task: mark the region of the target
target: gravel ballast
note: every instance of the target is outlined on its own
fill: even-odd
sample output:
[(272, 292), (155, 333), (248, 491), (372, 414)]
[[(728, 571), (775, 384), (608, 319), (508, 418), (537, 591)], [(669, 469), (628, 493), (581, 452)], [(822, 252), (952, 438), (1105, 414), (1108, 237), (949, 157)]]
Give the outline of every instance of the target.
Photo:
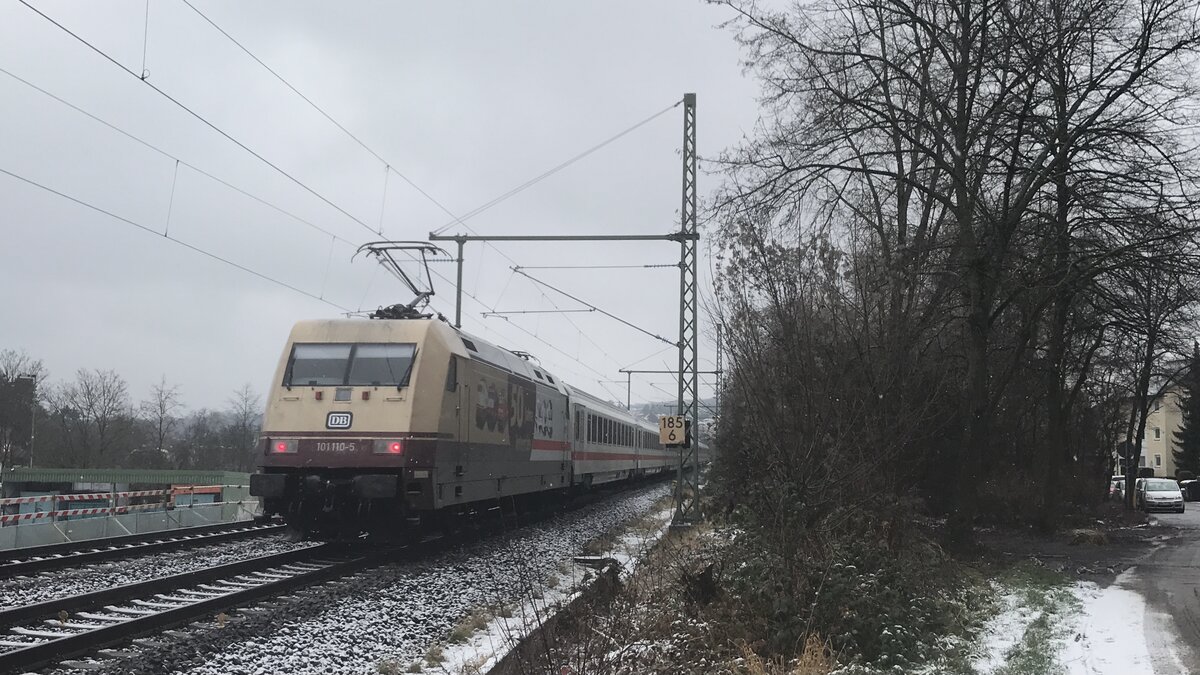
[(212, 566), (314, 545), (313, 542), (296, 543), (287, 541), (282, 533), (202, 545), (189, 548), (47, 571), (32, 575), (0, 580), (0, 607), (16, 607), (71, 596), (196, 570)]
[(445, 644), (451, 631), (475, 608), (518, 603), (541, 590), (546, 579), (559, 574), (561, 562), (580, 552), (585, 543), (647, 512), (653, 503), (669, 493), (669, 485), (662, 483), (630, 489), (589, 506), (507, 533), (436, 554), (421, 561), (390, 564), (261, 605), (249, 613), (233, 612), (223, 626), (190, 627), (154, 647), (138, 648), (136, 654), (119, 661), (108, 661), (101, 673), (183, 673), (237, 675), (280, 673), (376, 673), (406, 666), (424, 656), (431, 647)]

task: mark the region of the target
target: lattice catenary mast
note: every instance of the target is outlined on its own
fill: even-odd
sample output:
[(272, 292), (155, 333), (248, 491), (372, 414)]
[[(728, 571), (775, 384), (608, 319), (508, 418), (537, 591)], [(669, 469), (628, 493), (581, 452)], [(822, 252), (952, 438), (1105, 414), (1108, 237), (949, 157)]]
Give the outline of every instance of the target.
[[(697, 260), (697, 204), (696, 97), (695, 93), (686, 93), (683, 100), (684, 113), (683, 164), (681, 223), (680, 294), (679, 372), (677, 413), (689, 421), (694, 435), (698, 435), (698, 363)], [(673, 524), (684, 526), (692, 524), (699, 518), (699, 464), (698, 441), (694, 439), (689, 448), (681, 448), (679, 479), (676, 484), (676, 508)]]

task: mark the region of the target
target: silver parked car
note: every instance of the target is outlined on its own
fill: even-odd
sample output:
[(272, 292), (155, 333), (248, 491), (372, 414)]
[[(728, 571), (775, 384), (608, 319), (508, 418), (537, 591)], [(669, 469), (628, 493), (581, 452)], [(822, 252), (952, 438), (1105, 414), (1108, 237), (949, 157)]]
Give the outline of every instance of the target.
[(1184, 513), (1185, 508), (1183, 495), (1178, 482), (1172, 479), (1160, 478), (1144, 478), (1138, 480), (1136, 498), (1137, 505), (1146, 512), (1157, 511), (1173, 511), (1179, 513)]

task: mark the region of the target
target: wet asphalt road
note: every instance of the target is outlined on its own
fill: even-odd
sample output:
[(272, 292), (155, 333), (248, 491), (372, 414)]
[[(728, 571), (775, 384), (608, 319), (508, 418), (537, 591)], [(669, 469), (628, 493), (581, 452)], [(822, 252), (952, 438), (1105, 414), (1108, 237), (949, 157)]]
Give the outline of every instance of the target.
[[(1143, 624), (1156, 675), (1200, 675), (1200, 502), (1189, 502), (1185, 514), (1154, 514), (1159, 524), (1172, 529), (1171, 538), (1138, 561), (1133, 577), (1138, 589), (1146, 598), (1148, 602)], [(1182, 650), (1173, 647), (1172, 632), (1176, 632), (1185, 646)]]

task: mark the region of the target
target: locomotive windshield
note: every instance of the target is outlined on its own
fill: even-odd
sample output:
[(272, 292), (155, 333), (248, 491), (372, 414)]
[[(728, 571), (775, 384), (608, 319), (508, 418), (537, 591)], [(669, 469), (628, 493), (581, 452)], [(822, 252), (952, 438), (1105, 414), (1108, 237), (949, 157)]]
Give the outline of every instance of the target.
[(295, 344), (289, 361), (284, 385), (291, 386), (407, 386), (415, 352), (415, 345), (407, 343), (363, 344), (309, 344)]

